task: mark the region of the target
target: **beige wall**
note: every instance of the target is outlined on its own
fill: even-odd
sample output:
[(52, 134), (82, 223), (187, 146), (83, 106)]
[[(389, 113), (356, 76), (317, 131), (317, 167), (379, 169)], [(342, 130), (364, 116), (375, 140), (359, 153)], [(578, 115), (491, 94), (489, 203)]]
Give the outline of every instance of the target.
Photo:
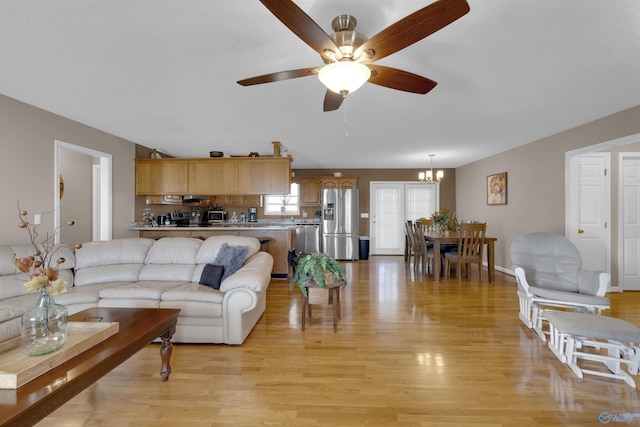
[[(29, 243), (25, 231), (17, 227), (18, 220), (16, 203), (20, 201), (21, 207), (29, 211), (31, 221), (33, 213), (52, 212), (54, 203), (54, 141), (58, 140), (111, 154), (113, 162), (113, 238), (133, 237), (137, 234), (128, 230), (128, 225), (134, 214), (134, 144), (128, 141), (23, 103), (0, 94), (0, 225), (0, 244), (14, 244)], [(53, 232), (53, 214), (44, 217), (40, 231), (42, 235)], [(91, 218), (73, 218), (78, 222), (91, 221)]]
[[(565, 220), (565, 152), (640, 133), (640, 105), (630, 109), (536, 141), (477, 162), (456, 169), (457, 192), (456, 201), (458, 215), (465, 218), (469, 217), (487, 222), (487, 233), (498, 238), (496, 246), (496, 265), (507, 269), (511, 268), (509, 249), (511, 243), (519, 234), (535, 231), (545, 231), (564, 234)], [(487, 175), (504, 171), (508, 172), (508, 204), (487, 206), (486, 201), (485, 179)], [(612, 258), (612, 265), (618, 262)]]

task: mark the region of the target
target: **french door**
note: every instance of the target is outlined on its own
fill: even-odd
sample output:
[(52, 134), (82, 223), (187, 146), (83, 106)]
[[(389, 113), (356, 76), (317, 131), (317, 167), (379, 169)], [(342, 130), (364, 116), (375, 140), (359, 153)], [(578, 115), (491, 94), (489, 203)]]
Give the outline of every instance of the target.
[(430, 217), (433, 212), (439, 209), (439, 186), (413, 182), (370, 182), (370, 251), (372, 255), (402, 255), (404, 251), (405, 240), (404, 231), (404, 223), (408, 220), (415, 220), (421, 217)]

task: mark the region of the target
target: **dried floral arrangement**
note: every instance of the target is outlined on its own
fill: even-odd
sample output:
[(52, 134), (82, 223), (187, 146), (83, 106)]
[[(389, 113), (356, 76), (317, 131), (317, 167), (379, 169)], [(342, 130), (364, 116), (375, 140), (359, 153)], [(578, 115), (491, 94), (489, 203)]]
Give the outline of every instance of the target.
[[(67, 282), (63, 280), (59, 279), (59, 265), (65, 262), (65, 258), (61, 257), (54, 260), (59, 247), (54, 244), (55, 234), (51, 234), (47, 233), (42, 241), (38, 243), (39, 234), (38, 230), (39, 224), (30, 223), (27, 218), (28, 212), (21, 209), (18, 202), (19, 223), (18, 227), (26, 230), (28, 234), (30, 242), (34, 249), (33, 255), (26, 257), (19, 257), (14, 258), (14, 264), (18, 270), (27, 274), (31, 279), (24, 284), (28, 291), (37, 291), (45, 288), (46, 292), (51, 295), (56, 295), (67, 291)], [(66, 226), (73, 226), (75, 222), (71, 220), (66, 222)], [(79, 249), (83, 245), (77, 243), (74, 248)]]

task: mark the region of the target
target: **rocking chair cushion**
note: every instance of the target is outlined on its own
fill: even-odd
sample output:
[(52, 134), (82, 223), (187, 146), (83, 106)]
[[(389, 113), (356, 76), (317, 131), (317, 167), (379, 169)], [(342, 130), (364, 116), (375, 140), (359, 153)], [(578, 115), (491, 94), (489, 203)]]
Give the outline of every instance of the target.
[(571, 335), (597, 339), (614, 340), (622, 342), (629, 342), (636, 343), (640, 342), (640, 328), (632, 324), (621, 319), (606, 316), (602, 316), (583, 313), (552, 311), (546, 313), (547, 319), (560, 331)]
[(552, 300), (563, 301), (576, 304), (580, 304), (598, 306), (610, 306), (610, 300), (605, 297), (600, 297), (591, 295), (560, 291), (552, 289), (541, 288), (534, 286), (530, 286), (528, 291), (534, 295), (534, 297), (538, 297)]

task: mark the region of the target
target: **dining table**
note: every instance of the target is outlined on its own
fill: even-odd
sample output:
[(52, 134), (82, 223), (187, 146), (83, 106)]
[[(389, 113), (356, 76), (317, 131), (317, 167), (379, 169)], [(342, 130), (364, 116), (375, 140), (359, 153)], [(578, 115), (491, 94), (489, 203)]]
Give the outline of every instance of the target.
[[(441, 245), (450, 245), (458, 243), (460, 235), (459, 231), (454, 231), (444, 232), (437, 230), (427, 230), (423, 233), (427, 242), (433, 244), (434, 258), (434, 265), (433, 269), (434, 273), (434, 281), (440, 281), (441, 275), (441, 264), (439, 261), (441, 258)], [(498, 238), (485, 236), (484, 239), (484, 243), (486, 246), (488, 277), (489, 275), (489, 282), (494, 283), (495, 281), (495, 252), (494, 245)]]

